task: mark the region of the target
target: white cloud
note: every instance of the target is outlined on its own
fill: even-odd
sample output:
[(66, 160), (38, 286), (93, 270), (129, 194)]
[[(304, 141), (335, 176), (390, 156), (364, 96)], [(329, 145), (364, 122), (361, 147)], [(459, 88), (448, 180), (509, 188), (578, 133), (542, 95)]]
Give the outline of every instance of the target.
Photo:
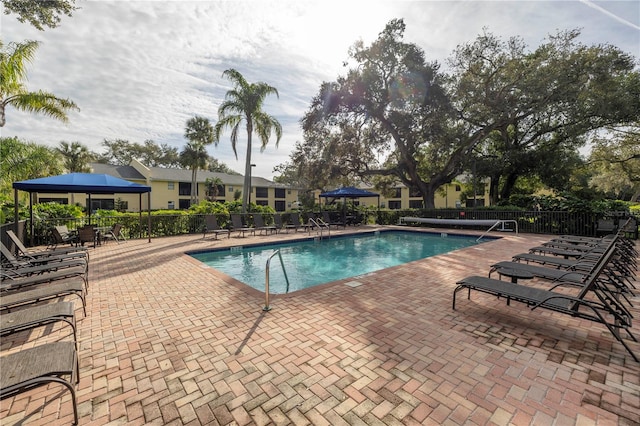
[[(76, 102), (82, 111), (70, 114), (70, 123), (66, 125), (46, 117), (27, 114), (10, 109), (1, 135), (18, 137), (54, 146), (62, 140), (79, 141), (100, 152), (102, 140), (118, 138), (139, 142), (149, 139), (181, 148), (184, 144), (183, 132), (186, 120), (196, 114), (215, 120), (217, 108), (230, 84), (220, 77), (224, 69), (236, 68), (250, 81), (264, 81), (278, 88), (281, 97), (269, 99), (265, 109), (281, 121), (285, 133), (278, 149), (272, 140), (262, 154), (256, 141), (252, 158), (257, 165), (254, 175), (272, 178), (272, 167), (286, 161), (295, 144), (302, 136), (298, 123), (323, 81), (333, 80), (343, 71), (342, 62), (348, 58), (348, 49), (357, 40), (372, 42), (390, 19), (403, 18), (407, 26), (406, 40), (422, 46), (428, 59), (443, 62), (457, 45), (470, 41), (485, 28), (504, 38), (519, 35), (533, 48), (558, 29), (582, 28), (584, 43), (611, 43), (636, 56), (640, 50), (640, 2), (632, 1), (495, 1), (367, 1), (353, 0), (331, 1), (244, 1), (202, 0), (198, 1), (99, 1), (79, 2), (81, 8), (70, 18), (64, 16), (61, 27), (40, 32), (8, 15), (1, 16), (2, 39), (6, 42), (36, 39), (42, 42), (30, 71), (29, 88), (47, 90)], [(226, 133), (218, 146), (209, 148), (209, 153), (241, 173), (244, 168), (244, 145), (238, 146), (239, 160), (235, 159)]]

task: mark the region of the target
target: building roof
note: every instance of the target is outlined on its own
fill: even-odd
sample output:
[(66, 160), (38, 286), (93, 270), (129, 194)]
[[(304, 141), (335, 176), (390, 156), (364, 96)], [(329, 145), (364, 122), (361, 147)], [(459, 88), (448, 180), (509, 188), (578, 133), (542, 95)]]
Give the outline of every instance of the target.
[(100, 174), (108, 174), (122, 179), (133, 180), (139, 180), (146, 181), (145, 177), (133, 167), (128, 165), (124, 166), (107, 164), (101, 163), (91, 163), (90, 165), (93, 173)]
[[(124, 179), (141, 180), (146, 181), (146, 178), (137, 170), (132, 166), (123, 166), (99, 163), (90, 163), (94, 173), (103, 173)], [(148, 167), (150, 180), (155, 181), (191, 182), (191, 170), (174, 168), (152, 167)], [(202, 184), (209, 178), (213, 179), (217, 178), (221, 180), (224, 185), (233, 186), (242, 186), (244, 182), (244, 175), (233, 175), (224, 173), (199, 170), (197, 174), (197, 181)], [(251, 177), (251, 186), (256, 187), (287, 187), (286, 185), (280, 184), (261, 177)]]

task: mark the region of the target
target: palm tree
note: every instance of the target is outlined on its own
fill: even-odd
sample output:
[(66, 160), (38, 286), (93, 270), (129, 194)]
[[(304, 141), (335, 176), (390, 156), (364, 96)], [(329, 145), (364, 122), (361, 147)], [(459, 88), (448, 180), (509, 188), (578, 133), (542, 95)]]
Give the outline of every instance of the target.
[(55, 149), (63, 156), (65, 167), (69, 173), (82, 172), (90, 172), (89, 162), (93, 161), (94, 156), (87, 147), (79, 142), (75, 142), (69, 143), (65, 141), (61, 141), (58, 148)]
[(21, 141), (16, 137), (8, 138), (0, 137), (0, 204), (5, 200), (8, 204), (12, 190), (12, 183), (18, 181), (50, 176), (60, 174), (63, 170), (62, 163), (57, 152), (51, 148), (33, 143)]
[(26, 78), (26, 64), (32, 60), (39, 43), (35, 41), (27, 41), (23, 43), (10, 43), (4, 49), (4, 44), (0, 39), (0, 128), (6, 124), (5, 109), (9, 105), (19, 110), (35, 113), (40, 113), (65, 122), (69, 120), (65, 112), (72, 110), (79, 110), (75, 103), (68, 99), (61, 99), (50, 93), (43, 91), (29, 92), (24, 85)]
[(234, 83), (234, 88), (226, 93), (225, 98), (218, 110), (218, 121), (215, 127), (215, 139), (217, 143), (224, 128), (231, 127), (231, 144), (237, 160), (237, 144), (240, 124), (245, 120), (247, 133), (247, 149), (242, 197), (242, 212), (246, 213), (249, 202), (251, 173), (251, 162), (252, 136), (254, 129), (262, 142), (261, 151), (265, 149), (272, 131), (276, 133), (276, 147), (282, 137), (282, 127), (276, 119), (263, 111), (262, 106), (267, 95), (274, 94), (279, 97), (277, 89), (263, 82), (255, 83), (248, 83), (242, 75), (234, 69), (229, 69), (223, 72), (223, 76)]
[(208, 119), (200, 116), (195, 116), (187, 121), (184, 135), (189, 141), (180, 155), (183, 164), (191, 168), (192, 173), (191, 196), (191, 204), (197, 203), (197, 170), (206, 168), (209, 158), (206, 147), (214, 142), (214, 131), (213, 127)]
[(210, 197), (209, 201), (216, 201), (219, 194), (219, 187), (224, 184), (221, 179), (217, 177), (210, 177), (205, 180), (205, 184), (207, 189), (207, 197)]

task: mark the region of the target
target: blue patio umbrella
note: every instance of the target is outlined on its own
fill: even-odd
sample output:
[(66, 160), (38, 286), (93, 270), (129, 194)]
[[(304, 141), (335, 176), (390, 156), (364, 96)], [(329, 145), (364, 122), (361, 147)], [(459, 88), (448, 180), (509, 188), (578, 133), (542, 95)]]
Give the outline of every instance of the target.
[[(322, 197), (326, 199), (333, 198), (333, 199), (340, 198), (344, 199), (349, 198), (356, 199), (354, 198), (377, 197), (378, 199), (378, 209), (380, 206), (380, 195), (366, 190), (360, 189), (352, 186), (340, 188), (320, 194), (319, 197)], [(345, 214), (344, 209), (347, 202), (343, 202), (343, 215)]]

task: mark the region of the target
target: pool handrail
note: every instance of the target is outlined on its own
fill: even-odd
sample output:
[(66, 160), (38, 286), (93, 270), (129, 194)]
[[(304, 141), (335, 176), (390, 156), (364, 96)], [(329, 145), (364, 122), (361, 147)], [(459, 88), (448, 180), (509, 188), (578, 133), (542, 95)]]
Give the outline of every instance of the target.
[(327, 228), (329, 236), (330, 236), (330, 226), (320, 218), (315, 218), (315, 219), (310, 217), (309, 220), (309, 234), (311, 234), (311, 230), (313, 229), (313, 225), (319, 229), (320, 233), (320, 238), (324, 237), (323, 236), (323, 228)]
[(277, 254), (280, 260), (283, 271), (285, 278), (286, 284), (286, 288), (285, 293), (288, 293), (290, 284), (289, 285), (289, 281), (284, 264), (280, 251), (279, 249), (272, 253), (269, 257), (266, 263), (265, 274), (265, 306), (263, 307), (263, 311), (267, 311), (271, 310), (269, 303), (269, 298), (270, 294), (269, 289), (269, 280), (270, 262), (273, 257)]

